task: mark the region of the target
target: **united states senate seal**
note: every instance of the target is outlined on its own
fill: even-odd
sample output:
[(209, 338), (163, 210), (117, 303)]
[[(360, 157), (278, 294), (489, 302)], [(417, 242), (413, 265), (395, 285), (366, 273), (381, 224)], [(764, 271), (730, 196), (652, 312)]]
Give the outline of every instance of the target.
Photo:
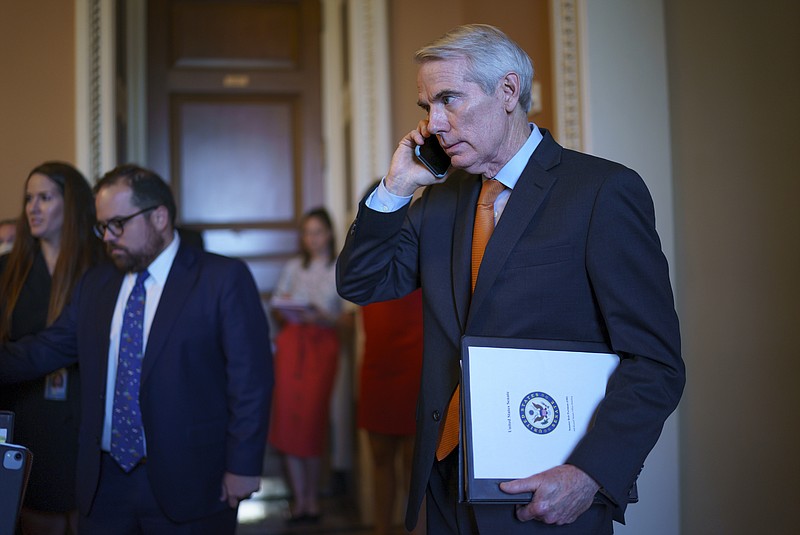
[(541, 435), (550, 433), (558, 426), (560, 419), (560, 411), (558, 406), (554, 399), (546, 393), (537, 391), (530, 393), (523, 398), (520, 404), (519, 412), (521, 421), (529, 431)]

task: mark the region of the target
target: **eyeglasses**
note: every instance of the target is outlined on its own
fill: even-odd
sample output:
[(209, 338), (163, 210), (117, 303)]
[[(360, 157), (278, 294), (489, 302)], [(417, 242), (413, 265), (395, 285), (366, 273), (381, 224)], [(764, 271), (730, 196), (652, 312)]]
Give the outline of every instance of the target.
[(128, 221), (137, 216), (143, 214), (156, 208), (161, 205), (156, 205), (141, 210), (133, 214), (123, 217), (116, 217), (109, 220), (105, 223), (98, 221), (93, 227), (94, 233), (99, 239), (103, 239), (107, 230), (115, 237), (120, 237), (124, 231), (124, 226)]

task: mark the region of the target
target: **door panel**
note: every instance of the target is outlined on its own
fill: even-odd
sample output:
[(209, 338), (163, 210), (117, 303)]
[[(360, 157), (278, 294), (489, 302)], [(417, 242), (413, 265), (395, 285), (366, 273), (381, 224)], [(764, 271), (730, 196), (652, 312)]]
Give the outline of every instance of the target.
[(171, 17), (172, 63), (179, 67), (204, 67), (283, 68), (296, 69), (300, 59), (299, 39), (302, 35), (302, 26), (300, 2), (182, 2), (173, 2)]
[(212, 98), (200, 96), (180, 96), (173, 99), (174, 150), (173, 154), (174, 188), (182, 208), (181, 217), (184, 224), (231, 224), (292, 223), (296, 213), (297, 201), (294, 185), (296, 152), (300, 148), (292, 141), (295, 128), (293, 99), (277, 99), (269, 97), (259, 99), (231, 97), (227, 98)]
[(248, 263), (265, 298), (271, 293), (283, 263), (298, 251), (297, 225), (303, 212), (323, 203), (320, 75), (320, 0), (148, 0), (148, 165), (170, 181), (178, 204), (178, 225), (202, 232), (207, 250), (241, 258)]

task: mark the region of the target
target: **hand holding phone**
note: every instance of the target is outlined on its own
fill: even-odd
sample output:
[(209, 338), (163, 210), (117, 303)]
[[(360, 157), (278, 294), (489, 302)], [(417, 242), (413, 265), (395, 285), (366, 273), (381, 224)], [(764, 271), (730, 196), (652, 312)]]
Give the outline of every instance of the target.
[(435, 177), (440, 178), (445, 177), (450, 166), (450, 159), (439, 143), (437, 136), (431, 135), (425, 139), (424, 144), (415, 146), (415, 154), (419, 161), (424, 164)]

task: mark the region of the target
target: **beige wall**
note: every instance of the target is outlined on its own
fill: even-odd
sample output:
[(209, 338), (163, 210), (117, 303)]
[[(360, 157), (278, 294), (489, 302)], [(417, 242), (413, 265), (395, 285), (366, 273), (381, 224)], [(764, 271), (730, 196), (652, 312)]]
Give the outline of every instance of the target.
[(2, 168), (0, 175), (0, 218), (14, 216), (19, 213), (24, 181), (31, 169), (46, 160), (57, 159), (75, 162), (75, 113), (74, 2), (62, 0), (0, 0), (0, 71), (2, 78), (0, 85), (0, 161)]
[(800, 129), (800, 72), (798, 68), (800, 4), (791, 0), (755, 4), (741, 0), (674, 0), (665, 2), (669, 59), (673, 157), (677, 218), (678, 291), (689, 380), (682, 407), (683, 534), (711, 534), (790, 533), (800, 498), (797, 413), (800, 408), (800, 345), (797, 334), (800, 324)]

